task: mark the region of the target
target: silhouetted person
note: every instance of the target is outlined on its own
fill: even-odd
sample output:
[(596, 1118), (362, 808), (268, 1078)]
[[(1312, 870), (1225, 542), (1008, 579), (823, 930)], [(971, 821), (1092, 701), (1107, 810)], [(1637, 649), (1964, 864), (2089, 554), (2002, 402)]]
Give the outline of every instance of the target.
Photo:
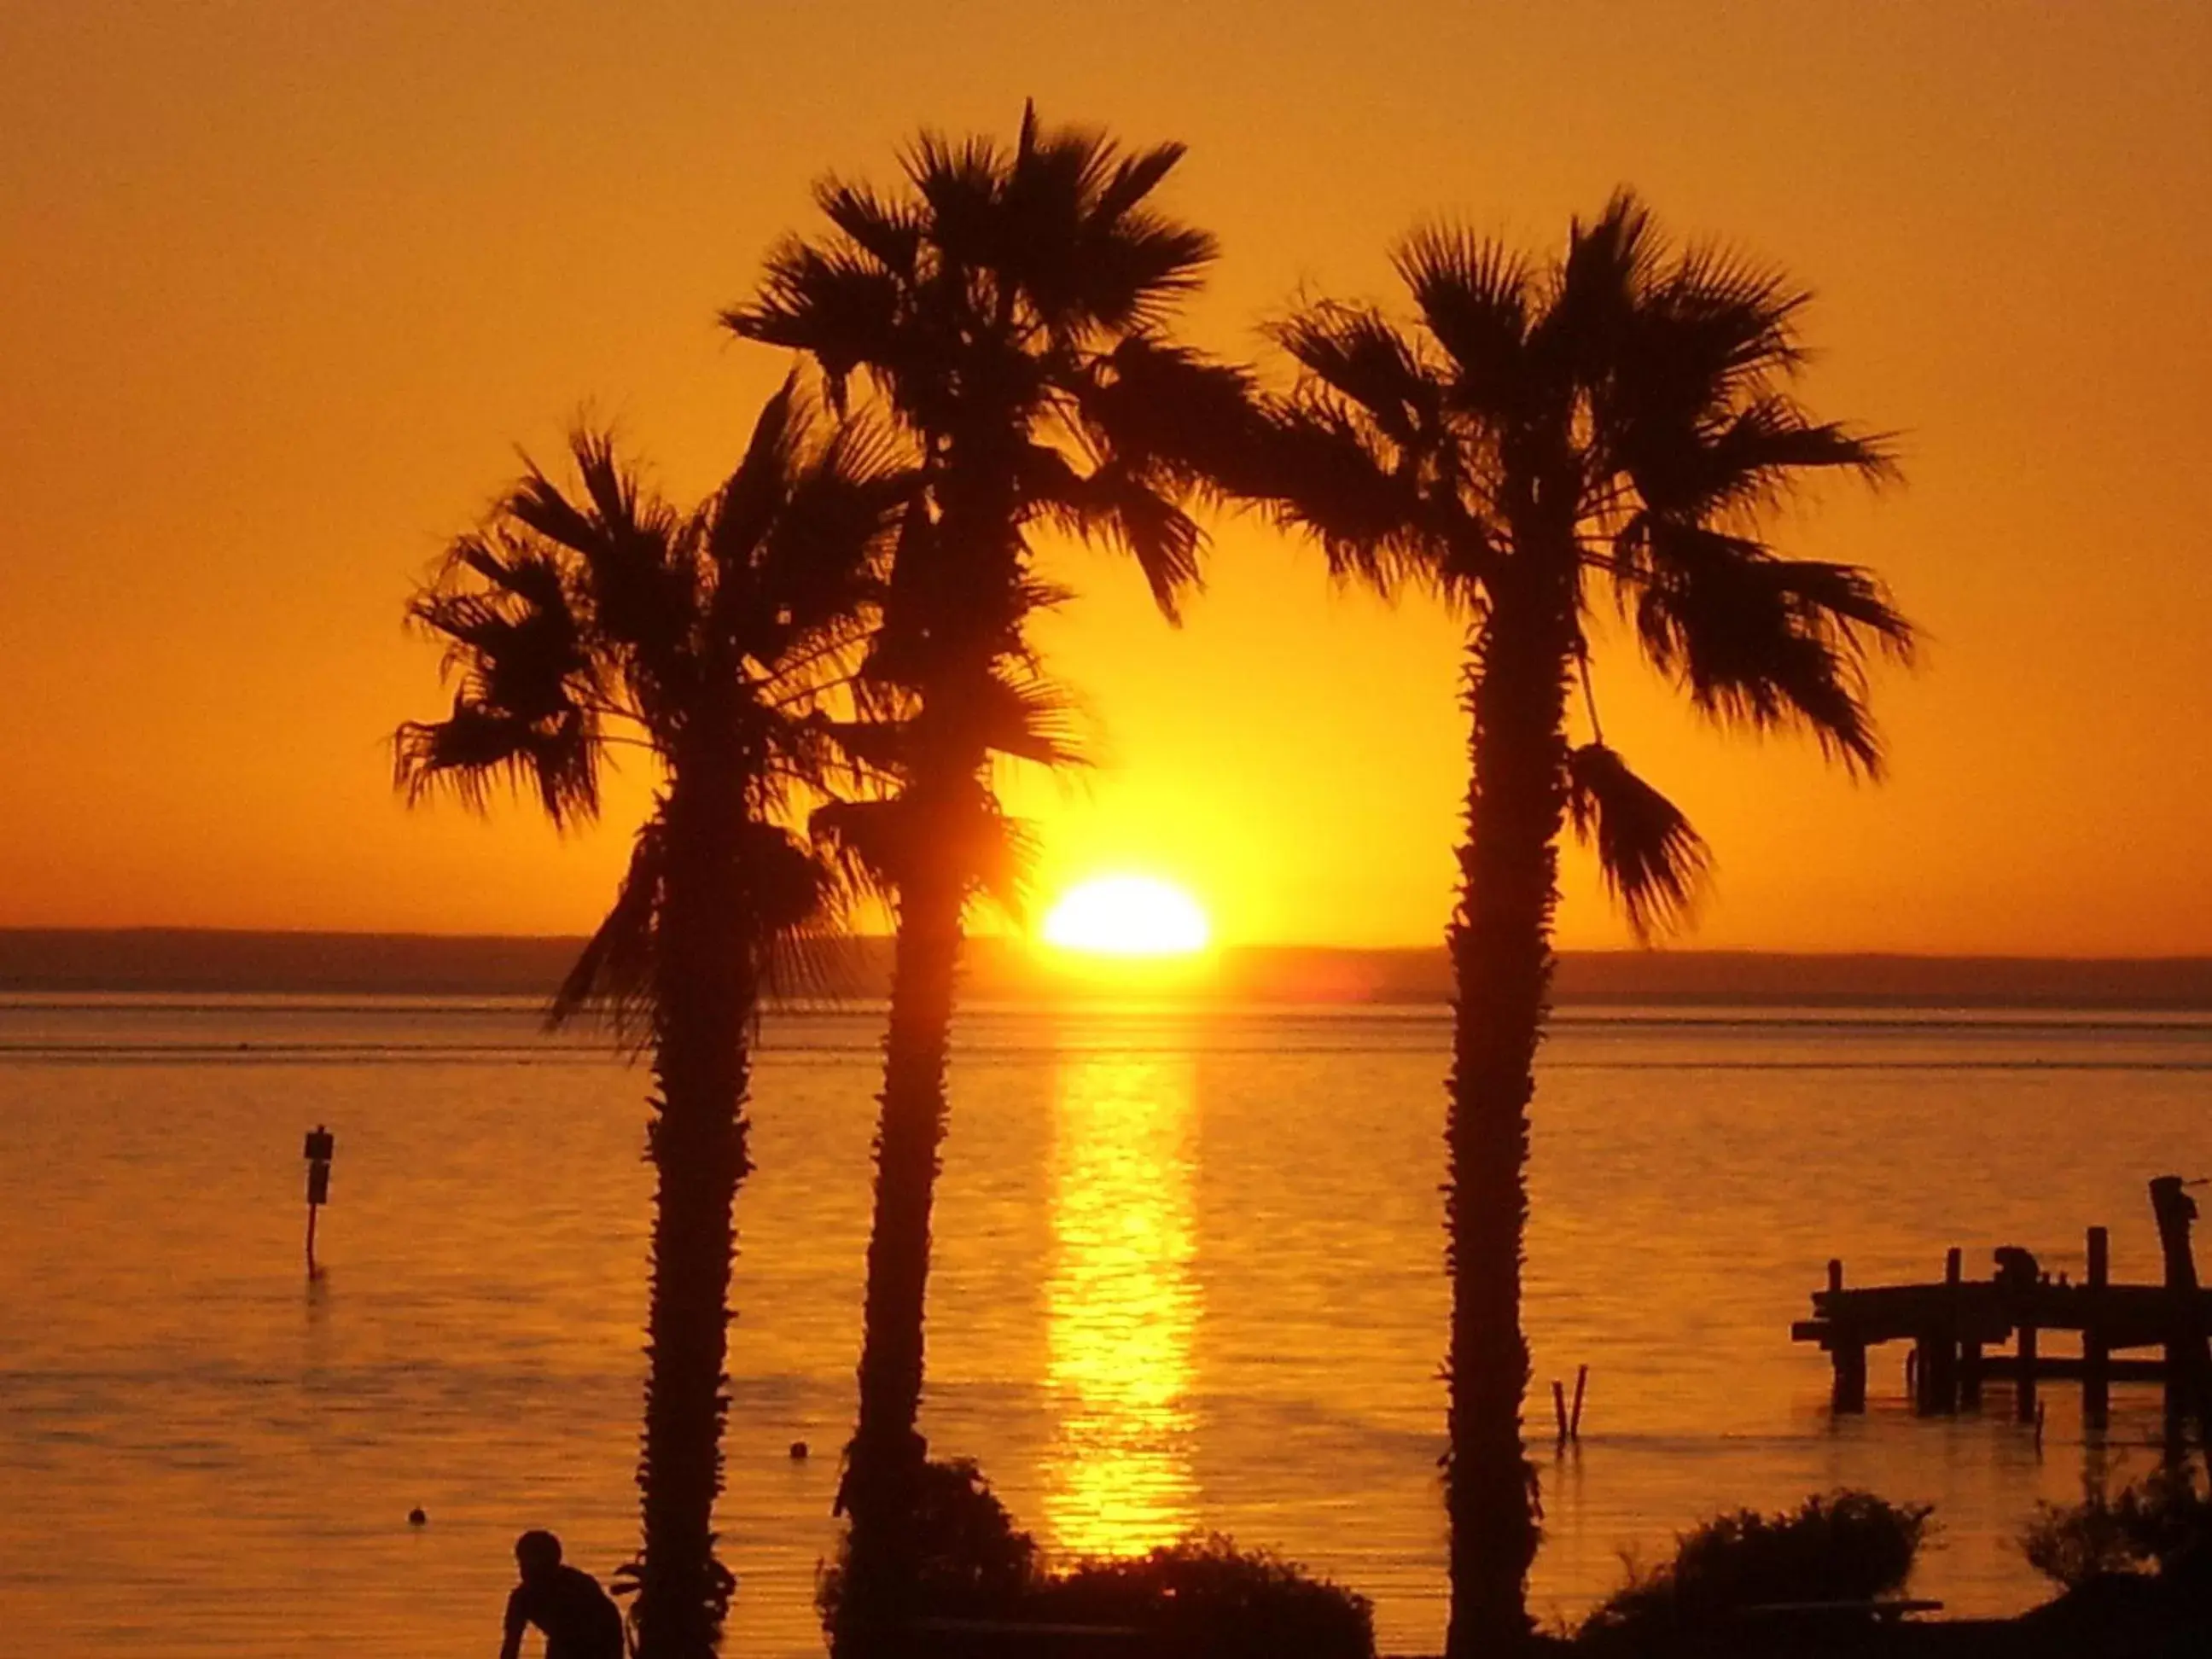
[(520, 1535), (514, 1547), (521, 1580), (507, 1601), (501, 1659), (518, 1659), (526, 1626), (535, 1626), (545, 1637), (545, 1659), (623, 1659), (624, 1647), (620, 1609), (589, 1574), (563, 1564), (561, 1541), (550, 1532), (533, 1529)]
[(2040, 1272), (2036, 1257), (2024, 1247), (2008, 1245), (1997, 1248), (1994, 1252), (1996, 1266), (1995, 1283), (2008, 1290), (2034, 1289), (2039, 1282)]

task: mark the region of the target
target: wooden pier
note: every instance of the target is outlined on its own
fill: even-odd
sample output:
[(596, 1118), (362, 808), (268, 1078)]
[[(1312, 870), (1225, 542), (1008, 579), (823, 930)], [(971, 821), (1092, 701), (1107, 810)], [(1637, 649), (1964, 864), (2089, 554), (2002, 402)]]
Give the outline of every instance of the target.
[[(2212, 1292), (2199, 1285), (2189, 1239), (2197, 1209), (2177, 1176), (2151, 1181), (2150, 1197), (2165, 1260), (2160, 1284), (2115, 1284), (2110, 1279), (2108, 1234), (2103, 1226), (2087, 1230), (2087, 1274), (2081, 1283), (2053, 1282), (2027, 1250), (2010, 1245), (1995, 1251), (1995, 1273), (1987, 1279), (1966, 1279), (1961, 1250), (1951, 1249), (1941, 1283), (1845, 1287), (1842, 1262), (1829, 1262), (1827, 1285), (1812, 1295), (1814, 1316), (1792, 1325), (1793, 1340), (1817, 1343), (1832, 1357), (1834, 1411), (1857, 1413), (1866, 1409), (1868, 1349), (1885, 1342), (1912, 1343), (1907, 1372), (1914, 1408), (1924, 1415), (1946, 1415), (1980, 1408), (1985, 1382), (2010, 1382), (2015, 1413), (2023, 1423), (2037, 1420), (2039, 1384), (2048, 1380), (2081, 1383), (2085, 1425), (2100, 1428), (2109, 1424), (2111, 1385), (2115, 1382), (2160, 1381), (2171, 1431), (2192, 1420), (2212, 1445), (2212, 1355), (2208, 1355), (2207, 1332), (2212, 1332)], [(2041, 1339), (2047, 1331), (2079, 1334), (2078, 1354), (2045, 1355)], [(2127, 1350), (2156, 1350), (2152, 1357), (2115, 1358)]]

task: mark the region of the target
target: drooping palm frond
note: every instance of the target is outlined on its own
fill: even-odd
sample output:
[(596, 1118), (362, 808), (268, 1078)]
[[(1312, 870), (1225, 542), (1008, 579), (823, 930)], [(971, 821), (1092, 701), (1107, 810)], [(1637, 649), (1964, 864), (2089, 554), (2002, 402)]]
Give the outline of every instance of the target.
[(526, 722), (457, 697), (452, 713), (441, 722), (403, 722), (395, 738), (395, 781), (410, 805), (417, 805), (443, 788), (472, 811), (488, 811), (496, 785), (504, 782), (514, 793), (533, 789), (549, 818), (563, 828), (594, 817), (599, 806), (596, 746), (589, 733), (587, 718), (577, 713), (549, 724)]
[(663, 818), (658, 811), (635, 838), (630, 860), (614, 902), (556, 992), (545, 1014), (548, 1028), (563, 1027), (588, 1009), (600, 1013), (622, 1043), (635, 1048), (650, 1040), (658, 995), (654, 978), (658, 929), (665, 876), (665, 836)]
[(1678, 808), (1632, 771), (1618, 752), (1597, 742), (1571, 750), (1567, 759), (1569, 818), (1577, 837), (1594, 848), (1607, 890), (1620, 902), (1638, 939), (1646, 941), (1687, 926), (1712, 869), (1711, 849)]
[(408, 623), (445, 645), (444, 670), (457, 684), (450, 714), (442, 721), (406, 721), (394, 738), (394, 780), (410, 804), (445, 788), (473, 810), (485, 810), (496, 785), (535, 792), (548, 817), (562, 827), (592, 817), (599, 806), (599, 711), (598, 672), (557, 548), (497, 528), (457, 540), (439, 574), (410, 599)]
[(1089, 765), (1090, 757), (1078, 726), (1079, 704), (1074, 697), (1024, 662), (1007, 661), (976, 685), (966, 717), (993, 751), (1050, 769), (1063, 769)]
[(908, 875), (920, 834), (912, 802), (894, 794), (874, 798), (832, 799), (816, 807), (807, 821), (810, 838), (848, 889), (889, 905)]
[(1172, 624), (1180, 624), (1182, 596), (1203, 585), (1200, 557), (1205, 538), (1201, 528), (1168, 491), (1154, 487), (1140, 462), (1109, 457), (1084, 472), (1070, 464), (1060, 450), (1031, 444), (1025, 457), (1022, 486), (1032, 513), (1042, 513), (1073, 536), (1113, 544), (1131, 556), (1142, 571), (1158, 611)]
[(1017, 926), (1024, 925), (1029, 915), (1040, 847), (1035, 830), (1028, 822), (1006, 814), (991, 800), (972, 822), (973, 836), (968, 862), (974, 872), (977, 889)]
[(1314, 384), (1357, 409), (1378, 434), (1403, 455), (1418, 454), (1425, 435), (1433, 434), (1443, 398), (1434, 368), (1423, 361), (1419, 344), (1374, 308), (1323, 301), (1267, 325), (1266, 335), (1298, 364)]
[(1279, 525), (1308, 533), (1318, 543), (1337, 579), (1361, 580), (1389, 596), (1412, 581), (1425, 580), (1439, 564), (1429, 526), (1431, 501), (1418, 477), (1395, 465), (1395, 456), (1344, 403), (1334, 396), (1309, 394), (1294, 400), (1275, 400), (1266, 406), (1258, 474), (1245, 488)]
[(1867, 706), (1866, 659), (1875, 652), (1910, 663), (1915, 633), (1875, 577), (1855, 566), (1776, 557), (1759, 542), (1655, 518), (1645, 521), (1632, 551), (1644, 572), (1633, 584), (1632, 616), (1646, 657), (1682, 686), (1698, 711), (1725, 724), (1761, 730), (1796, 727), (1809, 732), (1826, 751), (1856, 773), (1878, 778), (1882, 769), (1882, 746)]
[(1147, 332), (1127, 335), (1072, 378), (1073, 422), (1086, 449), (1095, 456), (1116, 459), (1133, 474), (1176, 494), (1179, 501), (1231, 496), (1255, 461), (1254, 446), (1259, 436), (1255, 386), (1249, 371)]

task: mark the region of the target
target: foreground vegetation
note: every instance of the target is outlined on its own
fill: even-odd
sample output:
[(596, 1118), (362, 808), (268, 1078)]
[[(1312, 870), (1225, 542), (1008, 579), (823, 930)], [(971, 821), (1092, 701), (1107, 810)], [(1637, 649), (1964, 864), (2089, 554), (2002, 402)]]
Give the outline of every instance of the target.
[(1577, 1644), (1605, 1655), (1662, 1654), (1682, 1644), (1704, 1645), (1765, 1609), (1795, 1604), (1864, 1603), (1902, 1591), (1930, 1529), (1930, 1507), (1893, 1504), (1869, 1492), (1844, 1491), (1809, 1498), (1796, 1510), (1770, 1516), (1747, 1510), (1717, 1516), (1680, 1537), (1672, 1559), (1649, 1571), (1631, 1571), (1630, 1582), (1595, 1608), (1577, 1632)]
[[(915, 1617), (927, 1624), (1087, 1628), (1118, 1637), (1117, 1651), (1140, 1651), (1160, 1659), (1370, 1659), (1375, 1651), (1370, 1607), (1365, 1598), (1263, 1551), (1246, 1551), (1219, 1534), (1194, 1536), (1133, 1558), (1081, 1560), (1049, 1567), (1030, 1534), (1019, 1529), (972, 1462), (931, 1462), (922, 1473)], [(842, 1607), (852, 1585), (850, 1534), (837, 1561), (822, 1569), (817, 1595), (826, 1635), (845, 1628)]]
[(2113, 1494), (2092, 1491), (2075, 1506), (2042, 1505), (2020, 1540), (2029, 1565), (2068, 1591), (2081, 1590), (2110, 1577), (2152, 1576), (2179, 1596), (2212, 1607), (2212, 1492), (2195, 1463), (2185, 1462), (2161, 1469)]

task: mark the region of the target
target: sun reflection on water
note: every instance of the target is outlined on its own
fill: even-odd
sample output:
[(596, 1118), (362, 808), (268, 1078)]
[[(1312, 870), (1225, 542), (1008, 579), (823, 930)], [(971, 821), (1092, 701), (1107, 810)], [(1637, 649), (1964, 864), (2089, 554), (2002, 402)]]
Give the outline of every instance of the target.
[(1048, 1379), (1058, 1419), (1046, 1473), (1045, 1515), (1054, 1543), (1068, 1554), (1132, 1554), (1179, 1536), (1192, 1524), (1190, 1356), (1200, 1300), (1193, 1264), (1194, 1076), (1188, 1059), (1170, 1055), (1069, 1054), (1058, 1078), (1053, 1166), (1054, 1253), (1048, 1288)]

